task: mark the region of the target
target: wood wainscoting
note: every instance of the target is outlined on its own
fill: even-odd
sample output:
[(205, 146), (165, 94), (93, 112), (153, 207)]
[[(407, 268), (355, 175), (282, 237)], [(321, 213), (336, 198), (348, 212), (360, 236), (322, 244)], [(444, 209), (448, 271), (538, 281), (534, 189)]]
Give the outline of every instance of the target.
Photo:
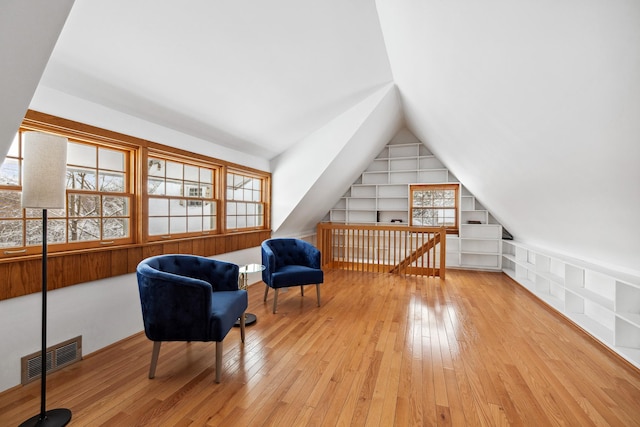
[[(215, 384), (214, 343), (164, 343), (154, 380), (147, 379), (152, 345), (141, 333), (94, 353), (48, 377), (48, 408), (65, 407), (73, 410), (72, 426), (400, 426), (437, 425), (481, 426), (511, 425), (522, 426), (637, 426), (640, 419), (640, 372), (550, 309), (502, 273), (448, 270), (446, 279), (355, 271), (326, 270), (320, 308), (312, 292), (303, 298), (295, 287), (281, 293), (277, 315), (262, 301), (264, 286), (260, 283), (250, 287), (249, 311), (258, 315), (258, 322), (247, 327), (246, 344), (240, 345), (239, 331), (233, 329), (224, 341), (222, 383)], [(39, 382), (0, 393), (0, 425), (15, 425), (39, 412)]]
[[(111, 248), (53, 253), (48, 254), (48, 289), (52, 290), (87, 282), (134, 272), (139, 262), (148, 257), (168, 253), (182, 253), (206, 256), (211, 256), (258, 246), (272, 235), (270, 231), (250, 231), (231, 234), (216, 235)], [(0, 260), (0, 276), (6, 282), (0, 288), (0, 301), (41, 291), (41, 255)]]

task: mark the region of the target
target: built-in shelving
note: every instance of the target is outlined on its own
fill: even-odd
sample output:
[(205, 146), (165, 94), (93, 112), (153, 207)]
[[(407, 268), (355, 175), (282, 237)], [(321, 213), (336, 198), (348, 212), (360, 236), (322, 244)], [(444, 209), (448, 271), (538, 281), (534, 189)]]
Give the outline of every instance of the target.
[[(399, 138), (395, 138), (385, 147), (344, 195), (329, 213), (329, 220), (338, 223), (361, 223), (370, 224), (409, 223), (409, 185), (414, 184), (424, 184), (459, 183), (458, 179), (420, 142), (413, 137), (406, 138), (406, 133)], [(501, 248), (502, 228), (468, 190), (461, 183), (460, 210), (460, 235), (447, 235), (447, 266), (488, 270), (501, 270)]]
[(545, 251), (514, 241), (502, 241), (502, 267), (504, 272), (529, 291), (640, 369), (640, 277), (632, 276), (578, 260)]

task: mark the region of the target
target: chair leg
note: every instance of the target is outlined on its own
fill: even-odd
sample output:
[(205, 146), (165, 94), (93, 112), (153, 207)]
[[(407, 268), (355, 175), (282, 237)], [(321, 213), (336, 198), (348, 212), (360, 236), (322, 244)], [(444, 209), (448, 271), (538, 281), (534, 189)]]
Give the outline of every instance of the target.
[(318, 284), (316, 284), (317, 296), (317, 305), (319, 308), (321, 303), (320, 290), (320, 285)]
[(266, 302), (268, 293), (269, 287), (268, 285), (265, 285), (264, 302)]
[(153, 344), (152, 356), (151, 361), (149, 373), (149, 379), (153, 379), (155, 376), (155, 372), (159, 355), (161, 343), (160, 341), (154, 341)]
[(220, 383), (221, 378), (222, 360), (223, 349), (223, 345), (222, 341), (218, 342), (217, 340), (216, 342), (216, 358), (215, 363), (216, 367), (215, 380), (216, 383)]
[(246, 312), (243, 312), (239, 319), (240, 321), (241, 341), (243, 344), (245, 341), (245, 332), (246, 316)]
[(275, 288), (274, 291), (274, 298), (273, 309), (273, 313), (276, 314), (277, 308), (276, 310), (277, 304), (278, 293), (279, 289), (277, 288)]
[(305, 297), (304, 296), (304, 286), (302, 285), (300, 285), (301, 291), (301, 296)]

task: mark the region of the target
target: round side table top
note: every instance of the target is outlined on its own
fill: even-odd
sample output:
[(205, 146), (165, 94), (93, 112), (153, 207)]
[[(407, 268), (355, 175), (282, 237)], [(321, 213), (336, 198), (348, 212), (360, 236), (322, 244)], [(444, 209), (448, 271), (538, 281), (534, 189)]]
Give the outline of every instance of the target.
[(254, 264), (248, 264), (240, 267), (239, 269), (239, 273), (247, 274), (248, 273), (256, 273), (265, 270), (265, 266), (260, 264)]

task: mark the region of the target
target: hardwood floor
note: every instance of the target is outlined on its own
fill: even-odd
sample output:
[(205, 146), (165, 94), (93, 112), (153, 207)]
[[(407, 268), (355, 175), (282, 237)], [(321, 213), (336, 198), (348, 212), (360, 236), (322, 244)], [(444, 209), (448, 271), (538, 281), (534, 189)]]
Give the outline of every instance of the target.
[[(239, 331), (233, 329), (225, 340), (222, 383), (214, 383), (214, 343), (163, 343), (155, 379), (147, 380), (152, 344), (141, 333), (86, 357), (83, 361), (48, 376), (48, 408), (67, 407), (73, 411), (71, 426), (415, 426), (419, 425), (640, 426), (640, 373), (542, 304), (502, 273), (484, 273), (447, 270), (447, 279), (407, 277), (373, 273), (329, 270), (322, 288), (322, 306), (317, 308), (314, 288), (308, 287), (304, 298), (296, 287), (279, 296), (278, 314), (271, 314), (272, 292), (266, 305), (262, 302), (263, 284), (250, 287), (250, 311), (258, 315), (258, 323), (247, 327), (246, 345), (240, 345)], [(0, 393), (0, 426), (16, 425), (39, 411), (39, 382)]]

